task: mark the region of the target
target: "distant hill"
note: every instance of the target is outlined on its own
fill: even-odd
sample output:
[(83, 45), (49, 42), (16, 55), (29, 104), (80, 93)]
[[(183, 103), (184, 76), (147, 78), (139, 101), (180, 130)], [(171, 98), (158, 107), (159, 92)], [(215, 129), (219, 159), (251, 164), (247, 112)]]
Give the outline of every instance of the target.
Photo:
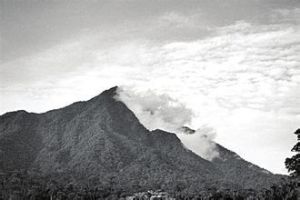
[(75, 103), (63, 108), (40, 114), (30, 113), (23, 111), (10, 112), (0, 116), (0, 170), (4, 172), (23, 169), (30, 171), (38, 171), (43, 174), (51, 175), (60, 174), (61, 178), (70, 179), (78, 183), (92, 180), (96, 184), (104, 184), (113, 180), (120, 188), (162, 188), (170, 189), (178, 188), (178, 185), (191, 185), (196, 188), (213, 186), (233, 188), (256, 188), (267, 187), (279, 180), (281, 176), (275, 175), (244, 160), (233, 152), (217, 144), (220, 156), (211, 162), (202, 158), (184, 147), (175, 134), (159, 130), (149, 131), (142, 125), (131, 110), (122, 102), (114, 99), (118, 87), (113, 87), (88, 101)]

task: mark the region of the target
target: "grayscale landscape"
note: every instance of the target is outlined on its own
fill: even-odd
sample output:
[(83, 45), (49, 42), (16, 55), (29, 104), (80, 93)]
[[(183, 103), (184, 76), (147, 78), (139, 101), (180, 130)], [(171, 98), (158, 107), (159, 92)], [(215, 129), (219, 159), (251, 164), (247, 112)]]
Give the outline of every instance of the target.
[(153, 200), (299, 200), (300, 194), (300, 1), (296, 0), (148, 0), (46, 0), (0, 0), (0, 200)]

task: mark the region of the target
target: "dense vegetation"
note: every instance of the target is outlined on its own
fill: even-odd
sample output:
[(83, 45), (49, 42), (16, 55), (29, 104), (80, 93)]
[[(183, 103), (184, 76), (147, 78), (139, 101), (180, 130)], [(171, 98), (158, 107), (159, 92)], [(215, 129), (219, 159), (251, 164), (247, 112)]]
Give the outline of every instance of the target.
[[(89, 180), (103, 184), (109, 181), (111, 177), (117, 177), (119, 188), (134, 188), (138, 186), (144, 189), (160, 189), (162, 185), (165, 190), (172, 191), (177, 182), (183, 182), (187, 185), (191, 185), (190, 190), (195, 190), (199, 187), (204, 187), (208, 184), (219, 185), (223, 188), (250, 188), (257, 189), (270, 186), (281, 178), (243, 159), (235, 153), (218, 144), (215, 146), (220, 156), (211, 161), (206, 160), (186, 148), (175, 134), (159, 130), (149, 131), (142, 125), (131, 110), (123, 103), (115, 99), (117, 87), (114, 87), (87, 101), (75, 103), (63, 108), (39, 114), (22, 111), (11, 112), (0, 116), (0, 171), (11, 171), (24, 169), (31, 172), (36, 167), (44, 174), (48, 174), (54, 177), (56, 173), (61, 173), (64, 177), (72, 175), (71, 180), (76, 179), (76, 183), (84, 184)], [(57, 177), (52, 180), (57, 180)]]
[[(41, 114), (28, 113), (24, 111), (13, 112), (0, 116), (0, 199), (6, 200), (81, 199), (87, 200), (106, 199), (121, 199), (127, 197), (133, 199), (156, 199), (163, 199), (158, 196), (165, 196), (164, 199), (252, 199), (281, 199), (292, 200), (297, 198), (297, 178), (299, 174), (299, 154), (287, 160), (287, 167), (293, 175), (289, 181), (285, 176), (275, 175), (244, 160), (235, 153), (217, 144), (216, 146), (220, 156), (212, 161), (206, 160), (185, 148), (175, 134), (159, 130), (150, 131), (146, 129), (123, 103), (115, 100), (115, 87), (88, 101), (76, 103), (64, 108)], [(299, 142), (292, 150), (299, 152)], [(161, 190), (166, 192), (147, 193), (151, 190), (156, 191)]]
[[(153, 188), (147, 188), (137, 185), (125, 188), (120, 186), (117, 181), (117, 177), (111, 177), (110, 179), (104, 180), (100, 183), (96, 183), (95, 180), (90, 180), (84, 183), (78, 183), (70, 177), (65, 177), (60, 174), (53, 176), (42, 176), (39, 172), (13, 171), (14, 172), (2, 173), (0, 175), (0, 199), (3, 200), (45, 200), (49, 199), (64, 200), (74, 200), (78, 199), (82, 200), (115, 199), (150, 199), (152, 195), (152, 199), (181, 199), (185, 200), (192, 199), (198, 199), (202, 200), (206, 199), (213, 200), (221, 199), (246, 200), (298, 200), (297, 191), (299, 194), (299, 185), (295, 179), (282, 179), (281, 183), (273, 186), (270, 188), (263, 188), (259, 190), (249, 189), (239, 189), (235, 190), (218, 187), (220, 186), (209, 185), (197, 188), (197, 185), (190, 185), (183, 181), (178, 182), (172, 187), (161, 185), (161, 191), (167, 191), (165, 192), (144, 192)], [(152, 189), (156, 190), (159, 188), (154, 188)]]
[(295, 133), (297, 136), (297, 142), (294, 146), (291, 151), (296, 153), (295, 155), (290, 158), (287, 158), (285, 162), (286, 166), (286, 167), (291, 174), (291, 176), (300, 178), (300, 129), (297, 129), (295, 132)]
[[(109, 199), (113, 200), (118, 199), (144, 200), (151, 199), (164, 199), (169, 200), (173, 199), (186, 200), (192, 199), (206, 200), (298, 200), (300, 198), (299, 165), (299, 158), (294, 156), (286, 160), (286, 167), (291, 173), (290, 178), (282, 178), (281, 182), (269, 188), (251, 189), (234, 188), (231, 184), (228, 188), (220, 182), (208, 182), (204, 184), (191, 183), (186, 180), (176, 180), (167, 184), (163, 184), (157, 183), (156, 187), (148, 188), (139, 184), (139, 182), (129, 182), (124, 185), (122, 185), (117, 176), (99, 177), (95, 177), (90, 179), (80, 179), (80, 176), (69, 173), (56, 173), (49, 175), (45, 175), (37, 169), (28, 171), (24, 170), (7, 171), (0, 173), (0, 200), (59, 200), (90, 200)], [(292, 151), (296, 151), (299, 156), (299, 136), (300, 130), (298, 129), (295, 133), (298, 137), (298, 143), (293, 147)]]

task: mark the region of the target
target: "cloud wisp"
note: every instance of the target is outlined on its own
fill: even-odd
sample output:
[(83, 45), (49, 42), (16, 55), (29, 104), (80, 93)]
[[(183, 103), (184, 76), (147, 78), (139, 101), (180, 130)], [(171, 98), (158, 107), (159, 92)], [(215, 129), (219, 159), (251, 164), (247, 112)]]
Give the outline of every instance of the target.
[(185, 146), (189, 149), (193, 151), (195, 153), (201, 156), (201, 157), (210, 161), (219, 156), (219, 153), (216, 147), (216, 143), (214, 141), (216, 137), (216, 132), (213, 128), (206, 125), (202, 125), (201, 127), (197, 129), (194, 133), (190, 134), (183, 131), (179, 131), (177, 132), (178, 134), (177, 135)]
[(191, 134), (188, 134), (181, 128), (190, 125), (193, 117), (193, 113), (191, 109), (188, 108), (178, 101), (165, 94), (158, 94), (150, 90), (142, 92), (135, 91), (133, 88), (125, 87), (119, 87), (115, 98), (126, 104), (135, 114), (140, 121), (147, 129), (152, 130), (159, 129), (175, 133), (177, 134), (184, 146), (205, 159), (210, 160), (218, 156), (214, 141), (216, 133), (214, 129), (210, 127), (202, 125), (201, 127)]
[(150, 90), (141, 92), (136, 91), (132, 88), (127, 87), (119, 87), (117, 96), (115, 98), (123, 102), (135, 113), (137, 117), (144, 126), (149, 130), (160, 129), (171, 132), (176, 132), (180, 127), (189, 125), (192, 120), (193, 114), (192, 110), (188, 108), (178, 101), (165, 94), (159, 94), (155, 92)]

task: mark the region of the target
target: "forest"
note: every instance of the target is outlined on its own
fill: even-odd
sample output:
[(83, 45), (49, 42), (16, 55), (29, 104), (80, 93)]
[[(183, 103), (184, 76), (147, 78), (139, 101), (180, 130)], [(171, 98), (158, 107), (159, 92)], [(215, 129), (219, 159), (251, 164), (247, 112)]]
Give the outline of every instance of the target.
[(114, 178), (101, 185), (96, 185), (91, 182), (84, 185), (80, 185), (69, 181), (58, 180), (62, 178), (29, 174), (27, 171), (14, 171), (12, 172), (0, 174), (0, 199), (3, 200), (54, 200), (92, 200), (109, 199), (113, 200), (118, 199), (147, 200), (154, 199), (169, 200), (173, 199), (186, 200), (194, 199), (205, 200), (252, 200), (298, 200), (297, 191), (299, 194), (299, 182), (297, 179), (293, 178), (282, 179), (281, 183), (268, 188), (262, 188), (261, 190), (247, 189), (241, 189), (235, 190), (223, 188), (219, 189), (215, 186), (200, 188), (196, 191), (191, 188), (192, 186), (187, 183), (181, 182), (172, 188), (155, 189), (154, 191), (149, 188), (142, 188), (138, 186), (131, 188), (122, 189), (117, 187), (118, 184), (114, 181)]
[(102, 200), (100, 199), (115, 200), (119, 199), (128, 200), (170, 200), (174, 199), (183, 200), (298, 200), (300, 197), (300, 161), (299, 157), (300, 147), (299, 143), (300, 139), (300, 128), (295, 133), (297, 136), (297, 142), (291, 151), (296, 153), (291, 158), (287, 158), (285, 162), (286, 167), (291, 175), (282, 178), (280, 182), (273, 185), (269, 188), (251, 189), (232, 188), (220, 187), (220, 183), (209, 184), (199, 187), (196, 184), (190, 183), (185, 180), (179, 180), (165, 185), (157, 184), (157, 188), (149, 188), (133, 183), (128, 183), (126, 187), (120, 185), (117, 175), (102, 179), (95, 177), (91, 179), (78, 181), (79, 179), (71, 174), (60, 173), (48, 175), (44, 175), (38, 170), (17, 170), (0, 172), (0, 200)]

